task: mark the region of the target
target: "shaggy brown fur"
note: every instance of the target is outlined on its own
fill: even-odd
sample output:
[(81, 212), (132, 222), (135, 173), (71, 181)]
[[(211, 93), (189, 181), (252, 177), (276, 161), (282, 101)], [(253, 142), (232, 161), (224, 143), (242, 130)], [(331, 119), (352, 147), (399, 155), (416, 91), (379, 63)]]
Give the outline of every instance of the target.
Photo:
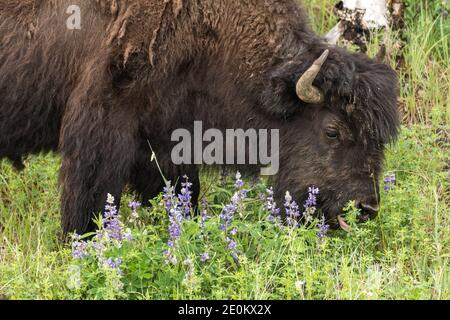
[[(170, 134), (177, 128), (192, 128), (194, 120), (202, 120), (204, 128), (271, 128), (280, 129), (281, 170), (274, 179), (280, 200), (284, 191), (289, 190), (302, 201), (308, 186), (315, 185), (321, 188), (321, 206), (331, 224), (349, 199), (353, 199), (372, 208), (377, 206), (377, 186), (383, 158), (384, 145), (396, 137), (399, 123), (396, 105), (396, 78), (392, 70), (365, 57), (331, 46), (330, 56), (314, 83), (326, 93), (326, 102), (320, 106), (306, 105), (295, 95), (295, 82), (328, 46), (311, 32), (301, 7), (293, 0), (82, 0), (0, 0), (0, 155), (19, 163), (23, 155), (58, 150), (62, 156), (60, 179), (62, 190), (62, 222), (64, 231), (84, 232), (92, 228), (92, 213), (102, 211), (107, 192), (119, 198), (124, 185), (130, 183), (146, 200), (161, 191), (163, 181), (150, 159), (149, 142), (154, 147), (166, 175), (173, 181), (184, 174), (191, 176), (196, 187), (194, 198), (198, 197), (198, 168), (194, 166), (174, 166), (170, 160)], [(66, 29), (66, 7), (79, 4), (82, 14), (82, 30)]]

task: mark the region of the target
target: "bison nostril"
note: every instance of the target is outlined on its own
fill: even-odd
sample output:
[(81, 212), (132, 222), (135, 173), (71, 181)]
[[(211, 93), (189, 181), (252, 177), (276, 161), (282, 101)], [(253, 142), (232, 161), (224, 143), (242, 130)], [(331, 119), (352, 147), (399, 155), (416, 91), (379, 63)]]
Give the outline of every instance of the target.
[(379, 210), (379, 206), (377, 205), (372, 205), (361, 203), (360, 206), (363, 212), (362, 213), (363, 216), (368, 216), (369, 219), (375, 218), (377, 215)]

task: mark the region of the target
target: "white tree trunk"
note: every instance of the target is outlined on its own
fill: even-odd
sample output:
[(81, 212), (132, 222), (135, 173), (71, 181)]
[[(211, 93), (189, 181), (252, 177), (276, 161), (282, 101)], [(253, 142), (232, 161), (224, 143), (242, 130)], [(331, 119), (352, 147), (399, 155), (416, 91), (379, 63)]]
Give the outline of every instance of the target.
[(386, 0), (344, 0), (344, 7), (351, 10), (360, 9), (365, 10), (365, 14), (363, 20), (366, 24), (368, 28), (382, 28), (388, 26), (388, 16), (387, 5)]
[(341, 20), (325, 37), (330, 44), (336, 44), (343, 35), (348, 40), (355, 40), (354, 42), (361, 47), (362, 45), (361, 40), (364, 36), (369, 34), (370, 30), (377, 29), (387, 29), (392, 26), (394, 29), (402, 27), (404, 7), (404, 0), (344, 0), (335, 7), (335, 12)]

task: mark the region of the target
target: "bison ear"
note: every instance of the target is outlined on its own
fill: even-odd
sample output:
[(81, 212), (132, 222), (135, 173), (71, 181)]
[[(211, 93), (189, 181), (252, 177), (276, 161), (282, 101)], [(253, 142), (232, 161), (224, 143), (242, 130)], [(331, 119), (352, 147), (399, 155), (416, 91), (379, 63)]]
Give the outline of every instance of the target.
[(273, 71), (268, 74), (263, 87), (260, 93), (259, 100), (261, 106), (272, 115), (282, 118), (290, 117), (300, 110), (303, 102), (299, 100), (296, 91), (296, 84), (299, 65), (292, 62), (287, 62), (276, 67)]
[(273, 75), (267, 82), (260, 96), (260, 103), (265, 110), (276, 117), (285, 118), (293, 116), (298, 111), (301, 104), (296, 94), (295, 82), (290, 79), (285, 78), (279, 75)]
[(332, 97), (350, 97), (352, 93), (352, 89), (356, 73), (356, 67), (352, 59), (352, 54), (341, 48), (335, 47), (331, 48), (327, 63), (321, 68), (321, 71), (318, 75), (316, 81), (324, 93)]

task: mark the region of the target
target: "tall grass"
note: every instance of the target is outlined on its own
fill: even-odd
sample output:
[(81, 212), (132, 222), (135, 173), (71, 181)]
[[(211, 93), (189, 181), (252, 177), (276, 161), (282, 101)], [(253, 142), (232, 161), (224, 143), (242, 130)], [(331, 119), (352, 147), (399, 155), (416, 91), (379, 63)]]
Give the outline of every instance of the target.
[(406, 31), (406, 43), (404, 52), (405, 62), (401, 71), (402, 87), (402, 98), (405, 114), (405, 119), (409, 122), (416, 122), (439, 125), (448, 124), (450, 100), (449, 98), (450, 76), (449, 58), (450, 52), (450, 20), (437, 12), (436, 0), (411, 2), (408, 12), (408, 25)]
[[(121, 274), (106, 271), (88, 259), (81, 261), (72, 259), (70, 247), (59, 242), (59, 193), (56, 180), (60, 160), (53, 155), (29, 157), (26, 170), (18, 174), (7, 162), (0, 162), (0, 298), (20, 299), (27, 298), (55, 299), (62, 298), (111, 298), (160, 299), (175, 298), (308, 299), (450, 299), (450, 251), (449, 114), (450, 22), (438, 13), (443, 4), (438, 1), (410, 1), (406, 19), (406, 30), (374, 35), (369, 46), (369, 55), (375, 56), (381, 40), (388, 45), (389, 63), (398, 68), (401, 84), (401, 106), (404, 117), (404, 125), (399, 142), (389, 148), (386, 163), (386, 172), (397, 174), (398, 185), (390, 191), (382, 194), (381, 212), (377, 220), (364, 225), (354, 225), (351, 233), (333, 232), (322, 241), (316, 236), (317, 230), (304, 228), (294, 231), (287, 228), (281, 232), (267, 221), (267, 213), (258, 195), (266, 188), (260, 183), (245, 182), (250, 194), (245, 206), (234, 222), (239, 228), (237, 239), (240, 256), (239, 264), (230, 258), (223, 235), (219, 229), (221, 207), (231, 199), (233, 179), (223, 186), (216, 177), (202, 176), (203, 185), (212, 185), (207, 194), (210, 218), (205, 226), (209, 236), (206, 241), (199, 240), (200, 225), (195, 220), (183, 222), (181, 238), (176, 253), (180, 263), (176, 266), (165, 265), (163, 252), (166, 248), (168, 220), (160, 198), (153, 200), (153, 209), (139, 209), (141, 225), (128, 224), (135, 239), (120, 248), (112, 248), (109, 253), (120, 256), (123, 261)], [(335, 0), (311, 0), (304, 3), (313, 16), (312, 25), (322, 35), (336, 23), (331, 11)], [(121, 211), (125, 222), (130, 214), (126, 202), (134, 197), (127, 193)], [(200, 255), (207, 246), (212, 258), (204, 264), (200, 260)]]

